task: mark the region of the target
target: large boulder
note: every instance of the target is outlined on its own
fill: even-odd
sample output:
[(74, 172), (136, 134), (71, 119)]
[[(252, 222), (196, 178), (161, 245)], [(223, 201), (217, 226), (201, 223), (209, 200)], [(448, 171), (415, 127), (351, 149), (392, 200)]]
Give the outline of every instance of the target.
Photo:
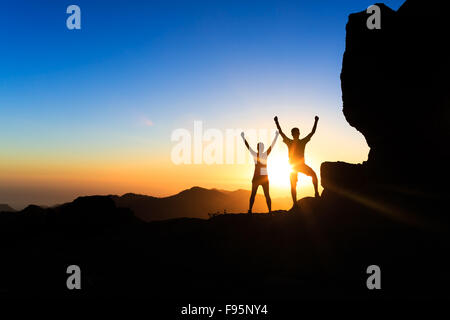
[(448, 167), (445, 163), (448, 154), (450, 102), (450, 48), (448, 41), (450, 34), (450, 23), (448, 23), (449, 6), (446, 0), (407, 0), (397, 12), (382, 4), (377, 4), (381, 10), (381, 29), (370, 30), (367, 26), (367, 20), (371, 14), (364, 11), (349, 16), (347, 27), (346, 45), (341, 76), (343, 111), (348, 123), (363, 134), (370, 148), (368, 160), (359, 166), (342, 163), (324, 163), (321, 168), (322, 182), (326, 195), (337, 190), (341, 193), (363, 192), (370, 193), (375, 188), (386, 192), (414, 196), (421, 195), (428, 198), (446, 194), (448, 190), (449, 176)]

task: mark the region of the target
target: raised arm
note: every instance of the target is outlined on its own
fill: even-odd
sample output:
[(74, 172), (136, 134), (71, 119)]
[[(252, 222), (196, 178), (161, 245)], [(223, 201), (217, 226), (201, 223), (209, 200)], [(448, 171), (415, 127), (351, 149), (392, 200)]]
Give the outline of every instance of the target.
[(316, 131), (319, 118), (318, 116), (315, 116), (315, 122), (311, 132), (309, 135), (307, 135), (305, 139), (309, 139), (307, 140), (311, 139), (311, 138), (315, 133)]
[(290, 139), (283, 133), (278, 120), (278, 119), (277, 115), (274, 119), (276, 125), (278, 130), (279, 134), (282, 136), (283, 140)]
[(274, 139), (271, 145), (268, 149), (267, 151), (267, 155), (269, 155), (271, 152), (278, 138), (279, 134), (279, 133), (280, 132), (276, 131)]
[(249, 144), (245, 138), (245, 135), (243, 131), (241, 134), (241, 136), (242, 138), (245, 144), (245, 145), (252, 155), (256, 155), (257, 153), (251, 148)]

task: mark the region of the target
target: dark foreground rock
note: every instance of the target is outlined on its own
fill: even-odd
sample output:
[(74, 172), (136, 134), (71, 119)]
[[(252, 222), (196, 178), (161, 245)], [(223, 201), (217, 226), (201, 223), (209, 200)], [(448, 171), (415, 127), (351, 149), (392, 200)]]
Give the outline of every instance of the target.
[[(99, 297), (122, 296), (152, 299), (180, 300), (207, 299), (225, 300), (236, 299), (259, 299), (265, 301), (284, 299), (445, 297), (450, 281), (447, 276), (450, 265), (446, 259), (449, 248), (448, 233), (442, 226), (428, 227), (396, 221), (375, 211), (361, 208), (351, 202), (343, 208), (342, 202), (309, 198), (300, 201), (300, 209), (296, 212), (279, 212), (273, 215), (254, 215), (240, 214), (220, 215), (208, 220), (194, 219), (179, 219), (146, 223), (136, 219), (130, 211), (117, 208), (110, 197), (86, 197), (54, 209), (30, 207), (19, 213), (0, 214), (0, 243), (2, 254), (0, 296), (73, 297)], [(376, 292), (366, 290), (367, 267), (373, 264), (380, 265), (382, 272), (382, 291)], [(69, 291), (66, 287), (66, 268), (72, 264), (80, 266), (82, 271), (82, 291)]]
[(423, 1), (409, 0), (396, 12), (381, 4), (381, 30), (370, 30), (365, 26), (369, 15), (365, 12), (350, 15), (347, 27), (346, 47), (341, 75), (342, 87), (343, 111), (348, 123), (364, 135), (370, 148), (368, 160), (359, 166), (342, 163), (323, 163), (321, 170), (325, 195), (333, 194), (366, 202), (384, 202), (383, 206), (398, 208), (406, 212), (419, 212), (425, 215), (448, 215), (447, 203), (450, 181), (447, 146), (450, 136), (449, 124), (450, 106), (450, 47), (447, 40), (450, 33), (450, 25), (446, 16), (449, 11), (449, 2), (442, 0)]

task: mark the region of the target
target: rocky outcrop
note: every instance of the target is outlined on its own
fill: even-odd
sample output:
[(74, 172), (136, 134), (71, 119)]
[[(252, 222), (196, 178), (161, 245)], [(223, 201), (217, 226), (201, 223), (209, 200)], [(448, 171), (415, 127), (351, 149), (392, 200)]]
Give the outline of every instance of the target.
[(352, 165), (341, 163), (323, 163), (321, 170), (325, 195), (333, 190), (371, 194), (374, 188), (393, 194), (432, 197), (446, 194), (450, 177), (448, 168), (445, 163), (448, 154), (450, 102), (450, 47), (448, 43), (450, 32), (450, 25), (447, 18), (449, 5), (445, 1), (437, 0), (419, 1), (409, 0), (396, 12), (382, 4), (378, 4), (381, 10), (381, 30), (368, 30), (366, 23), (369, 16), (365, 11), (350, 15), (347, 26), (346, 46), (341, 76), (343, 112), (350, 125), (354, 127), (363, 134), (370, 148), (368, 160), (360, 165)]

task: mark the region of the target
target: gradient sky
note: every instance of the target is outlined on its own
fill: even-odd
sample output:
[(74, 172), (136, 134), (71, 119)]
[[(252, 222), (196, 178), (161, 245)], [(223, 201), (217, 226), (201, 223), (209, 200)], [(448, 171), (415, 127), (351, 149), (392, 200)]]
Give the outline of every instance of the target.
[[(368, 148), (362, 135), (348, 125), (343, 117), (339, 75), (345, 44), (345, 30), (348, 14), (366, 9), (373, 1), (358, 0), (238, 1), (121, 1), (43, 1), (1, 0), (0, 5), (0, 36), (3, 44), (0, 53), (0, 202), (21, 208), (30, 203), (51, 205), (71, 200), (79, 195), (135, 192), (160, 196), (168, 195), (196, 185), (211, 188), (227, 189), (250, 188), (252, 165), (175, 165), (169, 160), (172, 147), (171, 134), (177, 127), (192, 130), (194, 120), (202, 120), (205, 128), (273, 129), (273, 116), (277, 114), (286, 133), (294, 126), (299, 126), (303, 135), (310, 131), (316, 113), (321, 118), (317, 133), (307, 148), (307, 161), (318, 173), (322, 161), (344, 161), (358, 163), (367, 159)], [(73, 31), (66, 29), (66, 7), (71, 4), (80, 5), (82, 15), (82, 29)], [(273, 197), (289, 196), (288, 176), (273, 184)], [(287, 150), (278, 142), (273, 162), (287, 161)], [(302, 176), (301, 195), (311, 195), (310, 180)], [(384, 3), (397, 10), (403, 0), (391, 0)]]

